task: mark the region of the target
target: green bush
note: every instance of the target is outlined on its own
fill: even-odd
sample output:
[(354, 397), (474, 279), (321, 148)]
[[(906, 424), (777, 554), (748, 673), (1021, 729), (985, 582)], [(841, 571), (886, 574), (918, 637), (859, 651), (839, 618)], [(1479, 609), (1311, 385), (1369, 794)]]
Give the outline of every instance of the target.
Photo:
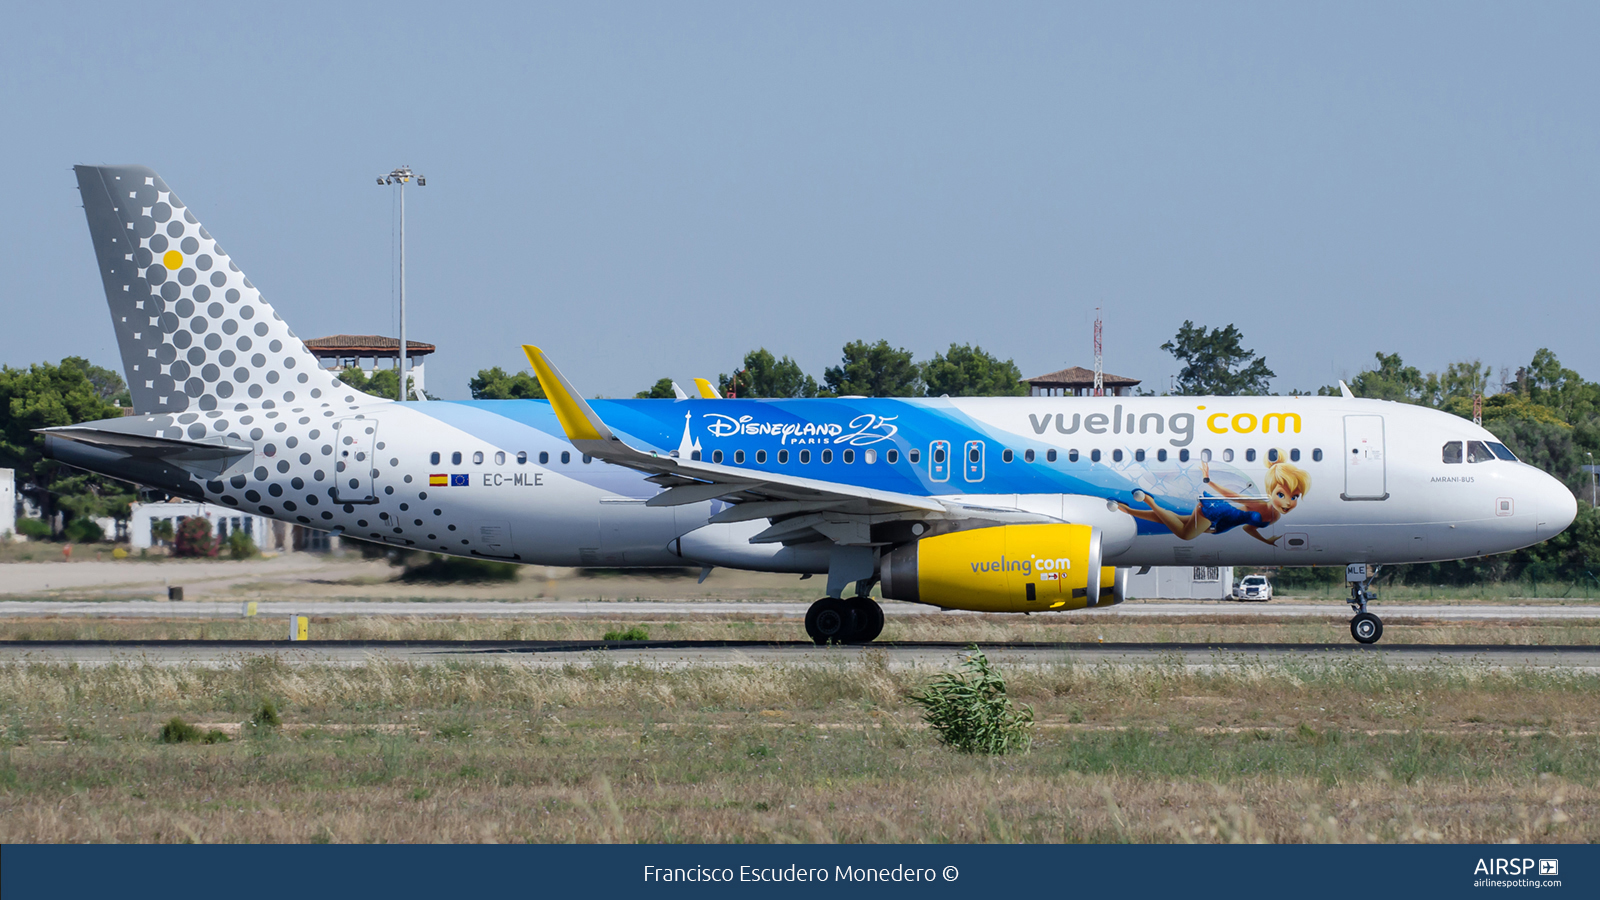
[(280, 714), (271, 700), (265, 700), (261, 705), (251, 716), (249, 720), (250, 725), (256, 728), (278, 728), (282, 722)]
[(257, 546), (250, 536), (241, 530), (235, 530), (229, 534), (228, 541), (229, 556), (233, 559), (238, 560), (253, 558), (259, 554)]
[(1008, 696), (1006, 682), (976, 645), (970, 645), (968, 656), (956, 672), (939, 674), (924, 690), (911, 695), (911, 700), (923, 708), (925, 718), (941, 742), (961, 752), (993, 755), (1027, 750), (1031, 745), (1033, 714), (1031, 707), (1014, 705)]
[(230, 738), (221, 730), (215, 729), (202, 733), (200, 729), (183, 721), (180, 717), (175, 716), (162, 726), (158, 735), (159, 742), (168, 744), (189, 743), (216, 744), (229, 742)]
[(151, 534), (152, 540), (164, 543), (171, 543), (174, 538), (174, 530), (172, 521), (169, 519), (156, 520), (151, 522)]
[(609, 630), (604, 633), (603, 641), (644, 641), (649, 640), (649, 634), (646, 628), (636, 625), (623, 630)]
[(63, 530), (63, 534), (68, 541), (76, 543), (90, 543), (103, 541), (105, 536), (102, 528), (93, 519), (83, 518), (74, 518), (66, 524)]
[(407, 565), (400, 577), (401, 581), (411, 583), (472, 583), (502, 581), (515, 581), (518, 576), (518, 568), (515, 564), (429, 554), (427, 561), (420, 564)]
[(48, 522), (37, 518), (21, 518), (16, 521), (16, 533), (34, 539), (46, 539), (52, 536), (51, 528)]

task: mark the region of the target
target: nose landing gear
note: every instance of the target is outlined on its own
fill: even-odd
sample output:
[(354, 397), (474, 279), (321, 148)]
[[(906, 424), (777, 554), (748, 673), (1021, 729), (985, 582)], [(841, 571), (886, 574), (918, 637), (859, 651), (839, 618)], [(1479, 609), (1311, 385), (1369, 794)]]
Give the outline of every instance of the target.
[(818, 645), (836, 644), (866, 644), (877, 638), (883, 629), (884, 615), (881, 606), (867, 596), (844, 598), (826, 597), (818, 600), (809, 609), (805, 618), (805, 625), (808, 636)]
[(1350, 630), (1353, 638), (1358, 642), (1364, 644), (1372, 644), (1377, 642), (1383, 634), (1383, 624), (1380, 617), (1367, 611), (1368, 602), (1372, 597), (1372, 592), (1368, 590), (1366, 581), (1350, 581), (1351, 595), (1349, 602), (1356, 614), (1350, 622)]

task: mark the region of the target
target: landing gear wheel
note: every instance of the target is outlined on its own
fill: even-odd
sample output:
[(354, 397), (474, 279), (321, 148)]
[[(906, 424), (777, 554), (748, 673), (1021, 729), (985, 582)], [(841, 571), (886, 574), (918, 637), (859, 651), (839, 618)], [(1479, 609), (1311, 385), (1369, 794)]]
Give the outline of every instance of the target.
[(850, 637), (852, 620), (855, 618), (844, 600), (828, 597), (817, 600), (809, 609), (805, 617), (805, 625), (808, 636), (818, 645), (825, 645), (831, 643), (846, 643)]
[(1358, 613), (1351, 621), (1350, 626), (1351, 633), (1355, 640), (1363, 644), (1374, 644), (1381, 638), (1383, 631), (1383, 625), (1379, 617), (1368, 612)]
[(856, 631), (848, 640), (849, 643), (867, 644), (873, 641), (881, 634), (884, 624), (884, 614), (881, 606), (868, 597), (856, 596), (846, 601), (853, 614)]

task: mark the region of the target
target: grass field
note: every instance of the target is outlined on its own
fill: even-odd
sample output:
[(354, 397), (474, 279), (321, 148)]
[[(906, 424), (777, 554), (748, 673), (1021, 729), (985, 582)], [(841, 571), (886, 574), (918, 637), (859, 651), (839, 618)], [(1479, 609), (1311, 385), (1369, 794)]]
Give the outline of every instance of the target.
[[(1028, 754), (996, 758), (963, 756), (937, 745), (906, 698), (932, 671), (901, 670), (871, 655), (839, 666), (661, 669), (595, 664), (555, 670), (496, 665), (287, 666), (267, 657), (225, 668), (0, 666), (0, 841), (779, 841), (1592, 841), (1600, 839), (1600, 677), (1450, 666), (1422, 670), (1390, 668), (1377, 659), (1194, 672), (1175, 665), (1030, 667), (1009, 672), (1014, 696), (1037, 710), (1037, 736)], [(211, 745), (157, 743), (159, 726), (173, 715), (236, 739)], [(240, 726), (267, 699), (284, 713), (281, 728)]]
[[(1328, 619), (1293, 616), (1115, 616), (1093, 613), (1027, 616), (926, 615), (889, 617), (880, 641), (1003, 642), (1008, 641), (1228, 643), (1232, 642), (1349, 643), (1348, 612), (1332, 606)], [(640, 626), (655, 640), (805, 640), (803, 625), (797, 617), (724, 615), (668, 615), (620, 620), (585, 617), (498, 618), (455, 616), (337, 616), (312, 619), (310, 636), (320, 640), (599, 640), (608, 632)], [(76, 640), (282, 640), (287, 635), (285, 618), (126, 618), (48, 617), (0, 619), (0, 641)], [(1594, 619), (1473, 621), (1391, 619), (1386, 626), (1384, 643), (1560, 645), (1600, 643), (1600, 612)]]

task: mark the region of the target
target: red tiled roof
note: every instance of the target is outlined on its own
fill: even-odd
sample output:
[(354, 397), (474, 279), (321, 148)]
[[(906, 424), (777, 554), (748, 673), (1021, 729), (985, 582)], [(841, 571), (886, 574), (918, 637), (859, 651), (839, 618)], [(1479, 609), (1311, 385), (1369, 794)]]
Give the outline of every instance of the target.
[[(1031, 385), (1041, 387), (1092, 387), (1094, 380), (1094, 374), (1092, 370), (1081, 367), (1072, 367), (1024, 380)], [(1102, 383), (1106, 386), (1132, 386), (1140, 384), (1140, 380), (1104, 373)]]
[[(375, 335), (333, 335), (304, 341), (308, 349), (318, 358), (328, 358), (358, 356), (398, 356), (399, 342), (397, 338)], [(435, 345), (407, 340), (407, 357), (417, 357), (435, 352)]]

